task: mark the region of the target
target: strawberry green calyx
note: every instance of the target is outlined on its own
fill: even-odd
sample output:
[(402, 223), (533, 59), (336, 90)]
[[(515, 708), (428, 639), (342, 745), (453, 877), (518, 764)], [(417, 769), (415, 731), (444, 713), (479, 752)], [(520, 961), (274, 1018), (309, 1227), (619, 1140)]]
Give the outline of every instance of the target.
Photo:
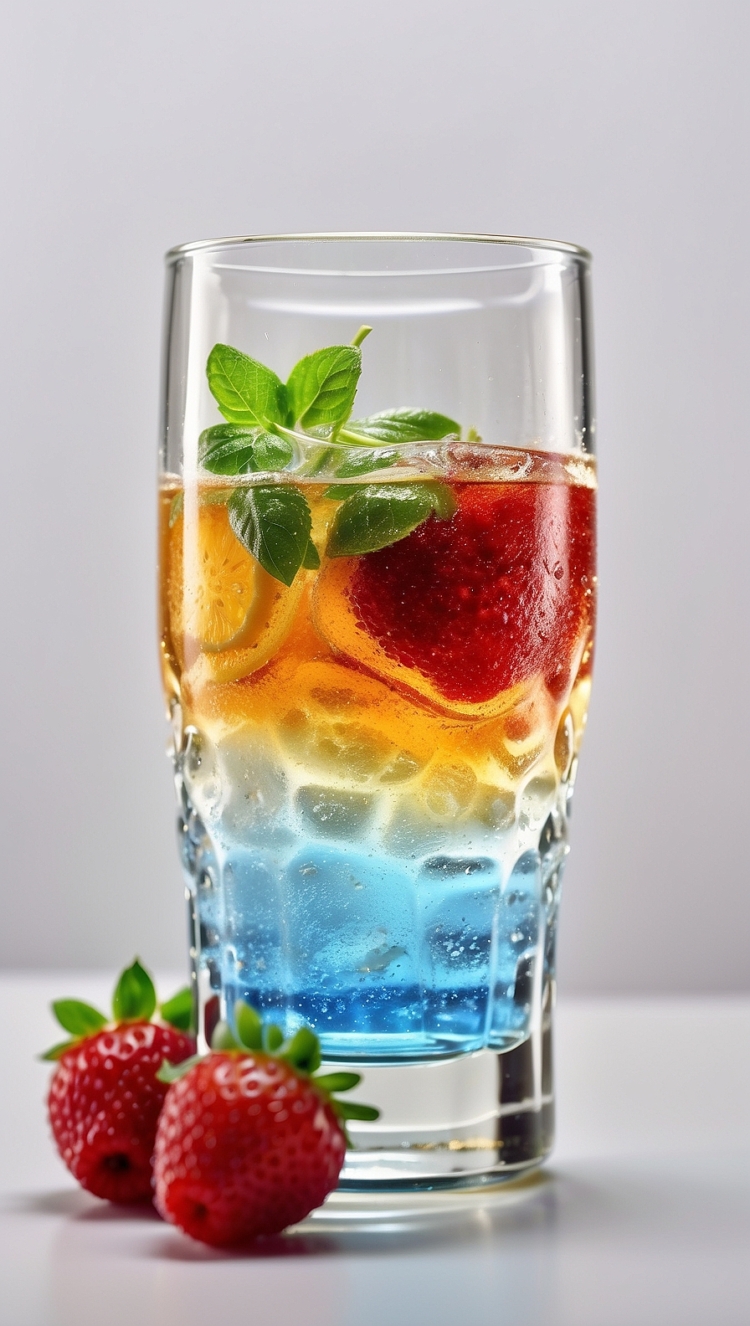
[(112, 1003), (113, 1016), (116, 1023), (136, 1021), (150, 1021), (156, 1008), (156, 991), (152, 979), (136, 958), (131, 966), (121, 973), (114, 991)]
[[(338, 1094), (352, 1089), (361, 1083), (361, 1075), (347, 1071), (318, 1074), (321, 1063), (320, 1041), (310, 1027), (301, 1026), (288, 1041), (276, 1024), (264, 1024), (258, 1012), (241, 999), (234, 1006), (234, 1027), (225, 1021), (218, 1022), (211, 1040), (211, 1053), (266, 1054), (285, 1062), (300, 1076), (308, 1078), (333, 1109), (339, 1120), (348, 1145), (345, 1124), (347, 1120), (373, 1122), (379, 1117), (379, 1110), (372, 1106), (336, 1099)], [(205, 1056), (197, 1055), (176, 1065), (164, 1062), (156, 1075), (159, 1081), (171, 1084), (177, 1081)]]
[(54, 1001), (51, 1006), (56, 1019), (71, 1038), (53, 1046), (40, 1057), (43, 1061), (57, 1061), (70, 1049), (106, 1028), (131, 1023), (152, 1021), (158, 1008), (160, 1021), (178, 1030), (191, 1033), (193, 1029), (193, 998), (191, 990), (186, 986), (169, 1000), (158, 1006), (154, 980), (136, 957), (132, 964), (123, 970), (118, 979), (113, 994), (111, 1019), (90, 1004), (74, 999), (62, 999)]

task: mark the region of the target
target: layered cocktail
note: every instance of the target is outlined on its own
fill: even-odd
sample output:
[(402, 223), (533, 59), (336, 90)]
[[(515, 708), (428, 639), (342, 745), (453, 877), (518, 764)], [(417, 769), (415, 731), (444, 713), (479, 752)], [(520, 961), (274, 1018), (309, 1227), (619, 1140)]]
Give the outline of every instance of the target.
[(215, 342), (202, 363), (218, 417), (196, 437), (193, 465), (163, 475), (161, 491), (161, 597), (164, 682), (173, 717), (182, 856), (191, 904), (193, 955), (204, 1033), (242, 997), (291, 1035), (302, 1022), (314, 1026), (328, 1060), (389, 1066), (437, 1063), (490, 1050), (506, 1056), (527, 1043), (551, 997), (560, 876), (567, 847), (567, 817), (589, 696), (594, 617), (594, 460), (582, 449), (508, 445), (480, 435), (473, 423), (407, 401), (357, 417), (355, 399), (369, 327), (353, 328), (351, 341), (309, 349), (296, 364), (270, 367), (241, 346)]

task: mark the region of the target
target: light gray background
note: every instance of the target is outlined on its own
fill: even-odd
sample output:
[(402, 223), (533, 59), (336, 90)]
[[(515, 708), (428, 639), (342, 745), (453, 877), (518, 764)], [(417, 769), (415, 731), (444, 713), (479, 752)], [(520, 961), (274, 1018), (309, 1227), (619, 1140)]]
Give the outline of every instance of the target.
[(566, 991), (737, 990), (748, 987), (750, 932), (747, 807), (748, 210), (750, 5), (724, 2), (509, 3), (505, 0), (126, 0), (70, 0), (65, 4), (11, 0), (0, 15), (0, 98), (2, 102), (1, 392), (3, 433), (2, 568), (2, 958), (8, 966), (117, 966), (137, 951), (155, 966), (178, 967), (184, 951), (182, 904), (154, 643), (154, 482), (163, 250), (197, 237), (280, 230), (365, 228), (479, 230), (551, 236), (593, 248), (601, 477), (601, 627), (594, 703), (579, 784), (562, 932), (561, 979)]

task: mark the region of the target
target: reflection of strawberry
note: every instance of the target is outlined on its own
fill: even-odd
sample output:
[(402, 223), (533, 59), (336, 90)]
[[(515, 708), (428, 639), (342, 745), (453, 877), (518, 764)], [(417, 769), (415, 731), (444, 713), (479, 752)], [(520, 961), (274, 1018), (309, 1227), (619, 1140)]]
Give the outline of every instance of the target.
[[(53, 1007), (58, 1019), (74, 1038), (50, 1051), (46, 1057), (59, 1061), (50, 1088), (48, 1103), (51, 1128), (61, 1157), (80, 1184), (95, 1195), (119, 1203), (148, 1201), (151, 1197), (152, 1156), (158, 1118), (168, 1087), (155, 1077), (164, 1060), (182, 1061), (194, 1053), (195, 1041), (181, 1029), (189, 1026), (191, 999), (187, 990), (161, 1007), (162, 1025), (150, 1020), (157, 1003), (151, 979), (137, 961), (123, 973), (114, 994), (114, 1026), (101, 1013), (78, 1000), (60, 1000)], [(171, 1019), (178, 1025), (163, 1025)]]
[(388, 547), (360, 558), (349, 585), (349, 597), (359, 623), (390, 658), (427, 676), (447, 700), (481, 703), (533, 675), (542, 672), (553, 694), (563, 694), (569, 683), (575, 650), (591, 617), (594, 569), (594, 493), (587, 488), (563, 484), (513, 483), (509, 484), (461, 484), (453, 490), (459, 507), (449, 521), (433, 515), (409, 536)]

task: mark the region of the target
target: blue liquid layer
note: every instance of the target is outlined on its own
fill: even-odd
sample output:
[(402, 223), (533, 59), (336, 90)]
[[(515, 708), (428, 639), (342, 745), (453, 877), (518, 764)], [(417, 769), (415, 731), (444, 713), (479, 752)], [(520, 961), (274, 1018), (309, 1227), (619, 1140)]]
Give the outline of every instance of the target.
[(330, 841), (299, 828), (280, 811), (267, 832), (238, 837), (235, 823), (214, 814), (209, 833), (183, 782), (180, 832), (183, 860), (195, 918), (195, 954), (200, 984), (220, 996), (223, 1015), (242, 997), (290, 1034), (305, 1021), (318, 1032), (326, 1059), (422, 1059), (490, 1047), (506, 1050), (525, 1038), (552, 964), (559, 885), (565, 852), (566, 815), (540, 804), (538, 825), (530, 830), (536, 845), (518, 852), (519, 835), (487, 835), (487, 841), (467, 844), (465, 835), (445, 832), (444, 850), (409, 859), (389, 853), (374, 833), (354, 845), (336, 838), (340, 831), (332, 824)]

